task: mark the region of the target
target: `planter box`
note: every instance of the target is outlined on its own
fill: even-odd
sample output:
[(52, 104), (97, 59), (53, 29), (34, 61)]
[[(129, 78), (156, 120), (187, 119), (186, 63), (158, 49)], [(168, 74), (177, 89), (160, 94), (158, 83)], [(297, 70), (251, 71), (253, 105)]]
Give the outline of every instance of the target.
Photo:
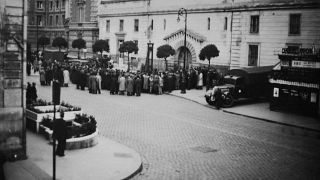
[[(76, 137), (70, 138), (66, 140), (66, 148), (67, 150), (78, 149), (86, 148), (94, 146), (97, 144), (98, 144), (98, 129), (95, 129), (97, 130), (93, 133), (89, 135), (80, 137)], [(48, 128), (44, 126), (40, 125), (41, 132), (43, 133), (50, 142), (52, 145), (53, 141), (52, 136), (53, 131)], [(57, 144), (57, 141), (56, 142)]]
[[(32, 129), (36, 129), (35, 130), (38, 134), (39, 130), (39, 125), (41, 122), (43, 118), (48, 116), (49, 118), (53, 119), (54, 114), (53, 112), (49, 113), (37, 113), (27, 109), (26, 110), (27, 126)], [(64, 120), (68, 122), (73, 120), (74, 119), (76, 114), (80, 114), (82, 113), (81, 109), (80, 111), (68, 111), (64, 112)], [(47, 105), (49, 106), (35, 106), (34, 108), (42, 111), (53, 110), (55, 106), (51, 105)], [(59, 106), (56, 106), (56, 111), (61, 108), (62, 109), (67, 109), (66, 107), (57, 105)], [(60, 113), (58, 112), (56, 112), (56, 119), (60, 118)]]

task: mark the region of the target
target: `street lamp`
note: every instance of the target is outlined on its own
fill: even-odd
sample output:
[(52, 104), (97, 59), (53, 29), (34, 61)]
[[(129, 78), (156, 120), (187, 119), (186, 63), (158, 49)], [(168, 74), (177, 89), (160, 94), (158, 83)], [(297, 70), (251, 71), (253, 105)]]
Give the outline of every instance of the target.
[(184, 56), (183, 69), (187, 68), (186, 67), (186, 51), (187, 53), (186, 49), (187, 51), (186, 43), (187, 23), (187, 10), (184, 8), (180, 8), (178, 12), (178, 16), (177, 20), (179, 23), (180, 19), (181, 18), (179, 17), (184, 15), (185, 22), (184, 37), (184, 49), (183, 47), (184, 52)]
[(184, 45), (183, 49), (184, 51), (184, 55), (183, 70), (181, 76), (182, 80), (181, 83), (182, 81), (181, 88), (181, 93), (184, 94), (186, 93), (186, 86), (185, 88), (186, 82), (185, 71), (186, 67), (186, 54), (187, 50), (186, 43), (187, 27), (187, 10), (184, 8), (180, 8), (178, 12), (178, 16), (177, 20), (179, 23), (180, 19), (181, 18), (179, 17), (184, 15), (185, 23), (184, 41)]

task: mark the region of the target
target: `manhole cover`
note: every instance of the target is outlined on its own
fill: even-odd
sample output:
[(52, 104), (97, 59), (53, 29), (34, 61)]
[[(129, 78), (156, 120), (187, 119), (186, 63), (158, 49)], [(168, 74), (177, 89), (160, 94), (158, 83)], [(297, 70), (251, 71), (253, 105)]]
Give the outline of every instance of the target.
[(215, 149), (211, 147), (205, 146), (199, 146), (195, 147), (190, 148), (196, 151), (203, 152), (201, 153), (206, 153), (217, 152), (218, 150), (219, 149)]

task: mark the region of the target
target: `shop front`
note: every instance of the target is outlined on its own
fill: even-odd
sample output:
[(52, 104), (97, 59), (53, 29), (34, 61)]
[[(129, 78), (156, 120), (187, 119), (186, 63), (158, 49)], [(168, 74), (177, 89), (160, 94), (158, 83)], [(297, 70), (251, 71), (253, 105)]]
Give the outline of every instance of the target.
[(271, 83), (272, 91), (272, 97), (270, 103), (270, 110), (281, 110), (290, 111), (295, 113), (313, 116), (318, 117), (320, 116), (320, 89), (320, 53), (315, 51), (314, 49), (301, 49), (293, 51), (287, 48), (283, 48), (282, 53), (283, 54), (279, 54), (280, 64), (274, 69), (271, 77), (268, 81)]

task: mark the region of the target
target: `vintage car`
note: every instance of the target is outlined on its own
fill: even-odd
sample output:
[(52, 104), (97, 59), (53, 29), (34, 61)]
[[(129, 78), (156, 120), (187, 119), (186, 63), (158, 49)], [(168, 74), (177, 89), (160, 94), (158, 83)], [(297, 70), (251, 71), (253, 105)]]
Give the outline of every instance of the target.
[(213, 87), (213, 89), (206, 91), (205, 98), (208, 104), (215, 105), (216, 96), (218, 89), (221, 91), (222, 98), (222, 107), (229, 107), (233, 106), (235, 102), (241, 99), (246, 98), (251, 98), (268, 97), (269, 92), (268, 75), (271, 73), (273, 66), (265, 66), (263, 67), (255, 67), (249, 68), (235, 69), (229, 70), (223, 78), (220, 84)]

